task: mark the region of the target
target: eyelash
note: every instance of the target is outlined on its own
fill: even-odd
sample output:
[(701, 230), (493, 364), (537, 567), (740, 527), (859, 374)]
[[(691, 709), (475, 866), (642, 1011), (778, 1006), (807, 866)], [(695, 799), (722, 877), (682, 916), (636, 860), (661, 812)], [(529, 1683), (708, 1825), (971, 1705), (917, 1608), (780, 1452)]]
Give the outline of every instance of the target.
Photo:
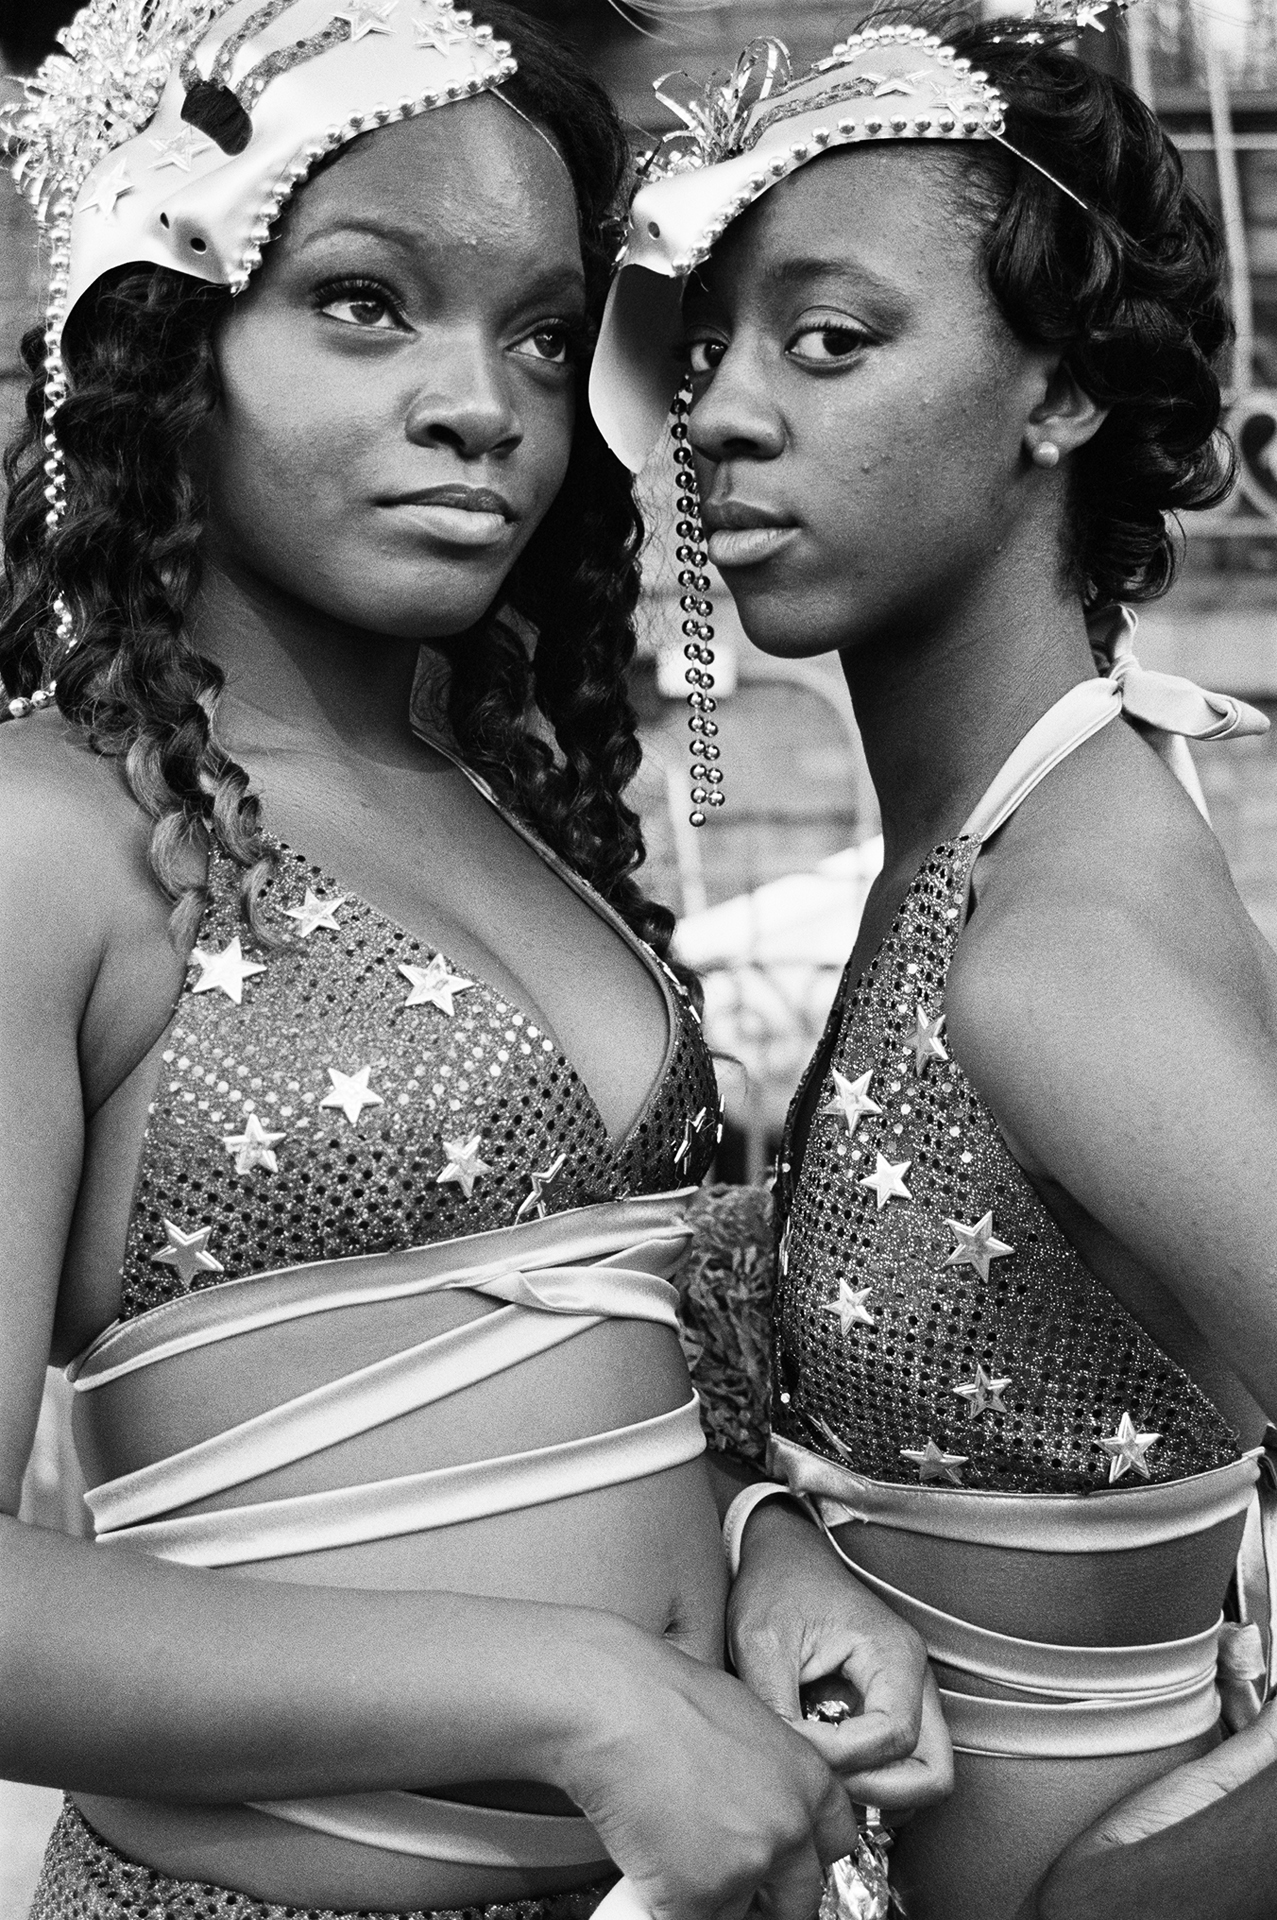
[[(840, 336), (852, 343), (845, 351), (831, 353), (829, 360), (815, 363), (829, 365), (848, 359), (870, 342), (871, 337), (867, 330), (841, 317), (836, 321), (814, 321), (796, 329), (786, 346), (786, 352), (792, 354), (798, 341), (809, 335)], [(794, 355), (801, 360), (807, 356)]]
[[(376, 280), (361, 278), (346, 278), (327, 283), (316, 290), (316, 309), (322, 313), (344, 301), (352, 305), (363, 303), (379, 307), (394, 321), (397, 328), (407, 327), (399, 301), (391, 290)], [(583, 318), (545, 320), (514, 343), (516, 347), (549, 335), (558, 335), (562, 345), (562, 359), (538, 356), (541, 364), (553, 367), (571, 366), (586, 342), (587, 327)], [(339, 321), (341, 325), (360, 331), (390, 331), (375, 324), (361, 326), (355, 321)]]

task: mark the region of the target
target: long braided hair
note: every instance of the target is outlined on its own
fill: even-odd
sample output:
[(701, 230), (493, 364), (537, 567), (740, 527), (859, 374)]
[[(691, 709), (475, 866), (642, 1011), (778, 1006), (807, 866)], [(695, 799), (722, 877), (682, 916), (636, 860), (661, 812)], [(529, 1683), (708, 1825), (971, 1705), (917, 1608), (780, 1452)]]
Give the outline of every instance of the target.
[[(67, 510), (56, 528), (47, 524), (43, 483), (44, 329), (36, 327), (22, 343), (30, 374), (25, 429), (6, 455), (5, 602), (0, 619), (0, 680), (11, 695), (28, 694), (56, 670), (58, 706), (98, 752), (116, 758), (131, 795), (151, 819), (150, 862), (157, 883), (174, 903), (173, 938), (189, 945), (206, 904), (206, 853), (216, 847), (241, 870), (241, 917), (260, 939), (273, 938), (260, 918), (260, 894), (274, 864), (247, 775), (217, 744), (211, 723), (224, 676), (188, 641), (188, 616), (200, 583), (204, 504), (187, 457), (192, 439), (220, 397), (213, 343), (230, 294), (156, 265), (117, 269), (77, 308), (62, 343), (71, 386), (56, 422), (67, 470)], [(638, 817), (623, 797), (641, 762), (635, 715), (627, 695), (643, 529), (628, 475), (606, 448), (588, 413), (584, 365), (579, 371), (577, 428), (563, 489), (506, 584), (504, 601), (453, 652), (446, 716), (461, 754), (506, 804), (603, 895), (663, 958), (669, 948), (674, 916), (644, 896), (634, 876), (645, 855)], [(513, 44), (520, 69), (504, 90), (559, 142), (575, 187), (590, 309), (597, 319), (606, 290), (630, 153), (607, 95), (576, 60), (519, 12), (494, 4), (484, 19)], [(55, 604), (60, 597), (71, 612), (78, 643), (64, 660), (55, 659)]]

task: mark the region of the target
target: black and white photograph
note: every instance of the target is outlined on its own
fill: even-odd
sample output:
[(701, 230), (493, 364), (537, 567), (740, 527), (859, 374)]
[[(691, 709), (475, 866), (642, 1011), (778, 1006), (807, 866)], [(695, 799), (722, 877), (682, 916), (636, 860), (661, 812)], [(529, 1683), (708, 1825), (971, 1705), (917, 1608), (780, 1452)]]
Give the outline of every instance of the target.
[(0, 1750), (0, 1920), (1277, 1920), (1277, 0), (0, 0)]

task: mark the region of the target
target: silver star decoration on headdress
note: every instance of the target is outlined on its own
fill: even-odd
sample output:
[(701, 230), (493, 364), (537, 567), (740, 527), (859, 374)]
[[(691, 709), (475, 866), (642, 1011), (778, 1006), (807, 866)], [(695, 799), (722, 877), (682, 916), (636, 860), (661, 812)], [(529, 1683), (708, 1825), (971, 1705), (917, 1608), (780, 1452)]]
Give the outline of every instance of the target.
[(929, 1063), (933, 1059), (947, 1063), (949, 1056), (939, 1037), (945, 1023), (946, 1016), (942, 1014), (932, 1020), (920, 1002), (915, 1012), (915, 1034), (910, 1043), (914, 1053), (914, 1071), (920, 1076), (924, 1074)]
[(237, 935), (223, 951), (217, 954), (210, 954), (197, 947), (191, 953), (191, 961), (202, 969), (200, 976), (191, 989), (194, 994), (220, 989), (237, 1005), (242, 1003), (243, 985), (248, 978), (266, 971), (264, 964), (244, 960), (240, 939)]
[(839, 1278), (839, 1300), (825, 1304), (822, 1311), (839, 1317), (841, 1331), (844, 1336), (848, 1335), (854, 1325), (861, 1324), (871, 1328), (875, 1327), (876, 1323), (866, 1304), (868, 1297), (872, 1291), (872, 1283), (861, 1288), (855, 1288), (844, 1278)]
[(350, 898), (344, 895), (324, 899), (315, 894), (311, 888), (307, 886), (302, 906), (284, 909), (286, 917), (293, 918), (298, 924), (298, 936), (307, 939), (319, 928), (341, 931), (336, 916), (337, 912)]
[(531, 1191), (522, 1203), (516, 1213), (516, 1221), (521, 1221), (535, 1214), (537, 1218), (544, 1219), (548, 1212), (543, 1198), (547, 1188), (556, 1180), (566, 1164), (566, 1154), (561, 1152), (545, 1171), (531, 1171), (528, 1176), (531, 1183)]
[(185, 1285), (189, 1286), (199, 1272), (224, 1272), (223, 1264), (207, 1250), (212, 1228), (206, 1227), (188, 1234), (166, 1218), (162, 1221), (168, 1244), (150, 1257), (153, 1264), (167, 1264), (174, 1268)]
[(93, 210), (101, 212), (104, 216), (113, 217), (119, 199), (137, 190), (135, 184), (128, 173), (127, 161), (122, 157), (100, 177), (89, 197), (81, 202), (77, 209), (77, 214)]
[(467, 27), (449, 10), (440, 10), (434, 19), (418, 19), (414, 24), (415, 45), (419, 48), (431, 49), (447, 55), (451, 46), (467, 40)]
[(383, 1096), (370, 1088), (369, 1082), (372, 1069), (370, 1064), (349, 1075), (332, 1068), (327, 1069), (333, 1090), (319, 1103), (322, 1108), (333, 1108), (341, 1110), (350, 1124), (357, 1124), (365, 1106), (384, 1104)]
[(947, 1256), (943, 1264), (947, 1266), (969, 1266), (976, 1270), (982, 1282), (988, 1280), (991, 1260), (1014, 1255), (1015, 1247), (994, 1237), (993, 1228), (993, 1214), (990, 1210), (973, 1226), (951, 1219), (946, 1219), (945, 1224), (954, 1236), (957, 1243)]
[(1132, 1469), (1145, 1480), (1151, 1479), (1151, 1472), (1144, 1455), (1161, 1437), (1160, 1432), (1138, 1432), (1128, 1411), (1123, 1411), (1115, 1435), (1100, 1440), (1100, 1445), (1110, 1457), (1109, 1483), (1114, 1484)]
[(861, 1118), (871, 1115), (881, 1115), (883, 1108), (869, 1096), (868, 1089), (873, 1076), (871, 1069), (852, 1081), (835, 1068), (831, 1070), (836, 1092), (828, 1103), (819, 1110), (820, 1115), (840, 1118), (846, 1123), (849, 1139), (854, 1137)]
[(247, 1116), (244, 1132), (236, 1136), (225, 1136), (223, 1142), (225, 1150), (236, 1157), (236, 1174), (243, 1176), (260, 1167), (271, 1173), (278, 1171), (278, 1160), (273, 1148), (285, 1135), (283, 1131), (271, 1132), (264, 1129), (256, 1113), (251, 1111)]
[(987, 1412), (1006, 1413), (1007, 1409), (1002, 1398), (1003, 1393), (1011, 1384), (1011, 1377), (994, 1377), (978, 1362), (975, 1382), (957, 1386), (952, 1389), (953, 1393), (967, 1402), (966, 1410), (968, 1419), (974, 1419), (983, 1415)]
[(393, 30), (389, 23), (389, 17), (398, 4), (398, 0), (352, 0), (349, 5), (335, 11), (334, 18), (346, 20), (351, 28), (350, 39), (354, 41), (373, 33), (391, 35)]
[(450, 1017), (455, 1015), (454, 996), (472, 989), (476, 983), (452, 972), (442, 954), (436, 954), (425, 969), (407, 962), (398, 964), (398, 970), (410, 982), (412, 990), (404, 1004), (408, 1007), (431, 1004)]
[(874, 1172), (861, 1178), (857, 1183), (861, 1188), (875, 1193), (878, 1212), (893, 1198), (911, 1201), (913, 1196), (902, 1178), (912, 1163), (909, 1158), (899, 1163), (891, 1163), (882, 1154), (878, 1152)]
[(787, 1216), (778, 1242), (777, 1263), (780, 1277), (787, 1277), (789, 1265), (789, 1248), (791, 1229), (791, 1219)]
[(200, 136), (192, 126), (184, 126), (176, 135), (166, 138), (152, 138), (149, 143), (160, 157), (151, 163), (153, 172), (171, 166), (187, 173), (191, 173), (193, 160), (196, 154), (210, 148), (212, 143)]
[(443, 1138), (443, 1147), (449, 1159), (444, 1168), (435, 1178), (438, 1185), (450, 1183), (460, 1185), (467, 1199), (471, 1198), (477, 1179), (493, 1170), (481, 1157), (481, 1134), (475, 1134), (465, 1141)]
[(946, 1482), (955, 1486), (962, 1486), (961, 1470), (968, 1462), (969, 1457), (950, 1454), (943, 1450), (929, 1437), (922, 1450), (901, 1449), (901, 1457), (918, 1466), (921, 1484)]

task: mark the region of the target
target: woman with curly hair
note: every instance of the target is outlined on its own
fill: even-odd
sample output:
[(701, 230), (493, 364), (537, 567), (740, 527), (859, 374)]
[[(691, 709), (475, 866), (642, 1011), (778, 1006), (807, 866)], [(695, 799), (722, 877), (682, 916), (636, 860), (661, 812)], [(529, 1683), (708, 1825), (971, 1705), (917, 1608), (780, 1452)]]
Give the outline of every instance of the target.
[[(33, 88), (23, 128), (29, 177), (52, 226), (51, 323), (31, 340), (30, 430), (12, 458), (0, 668), (10, 701), (0, 743), (4, 844), (0, 922), (0, 1231), (5, 1337), (1, 1774), (70, 1789), (35, 1904), (39, 1917), (484, 1909), (541, 1920), (589, 1913), (617, 1863), (657, 1915), (739, 1916), (756, 1893), (801, 1920), (856, 1831), (835, 1770), (917, 1794), (921, 1647), (827, 1552), (808, 1552), (767, 1658), (846, 1670), (866, 1702), (857, 1724), (804, 1739), (722, 1669), (725, 1569), (697, 1409), (679, 1346), (670, 1274), (688, 1239), (682, 1210), (714, 1150), (715, 1081), (687, 991), (663, 963), (671, 922), (637, 887), (642, 838), (624, 794), (639, 759), (626, 687), (640, 530), (627, 477), (575, 403), (609, 262), (627, 150), (607, 99), (563, 51), (500, 7), (481, 25), (439, 0), (95, 0)], [(48, 1356), (69, 1367), (95, 1545), (18, 1524), (18, 1496)], [(446, 680), (441, 709), (409, 724), (422, 649)], [(775, 1587), (776, 1557), (750, 1547), (741, 1587)]]
[[(1273, 1715), (1256, 1475), (1267, 1419), (1277, 1408), (1273, 1155), (1277, 1132), (1277, 964), (1242, 907), (1167, 737), (1262, 730), (1263, 716), (1137, 665), (1128, 606), (1166, 589), (1174, 563), (1170, 515), (1219, 501), (1230, 480), (1214, 363), (1229, 334), (1218, 239), (1153, 116), (1130, 91), (1077, 59), (1057, 20), (972, 22), (926, 9), (880, 15), (799, 80), (755, 48), (636, 197), (628, 250), (594, 365), (596, 416), (637, 465), (672, 394), (650, 344), (681, 329), (691, 386), (690, 434), (709, 545), (755, 645), (784, 658), (839, 654), (881, 805), (886, 855), (822, 1043), (793, 1103), (779, 1165), (771, 1461), (777, 1482), (808, 1497), (840, 1553), (928, 1640), (955, 1749), (955, 1794), (900, 1832), (893, 1873), (911, 1920), (1064, 1916), (1257, 1916), (1272, 1912)], [(805, 1521), (777, 1500), (750, 1525), (796, 1536)]]

